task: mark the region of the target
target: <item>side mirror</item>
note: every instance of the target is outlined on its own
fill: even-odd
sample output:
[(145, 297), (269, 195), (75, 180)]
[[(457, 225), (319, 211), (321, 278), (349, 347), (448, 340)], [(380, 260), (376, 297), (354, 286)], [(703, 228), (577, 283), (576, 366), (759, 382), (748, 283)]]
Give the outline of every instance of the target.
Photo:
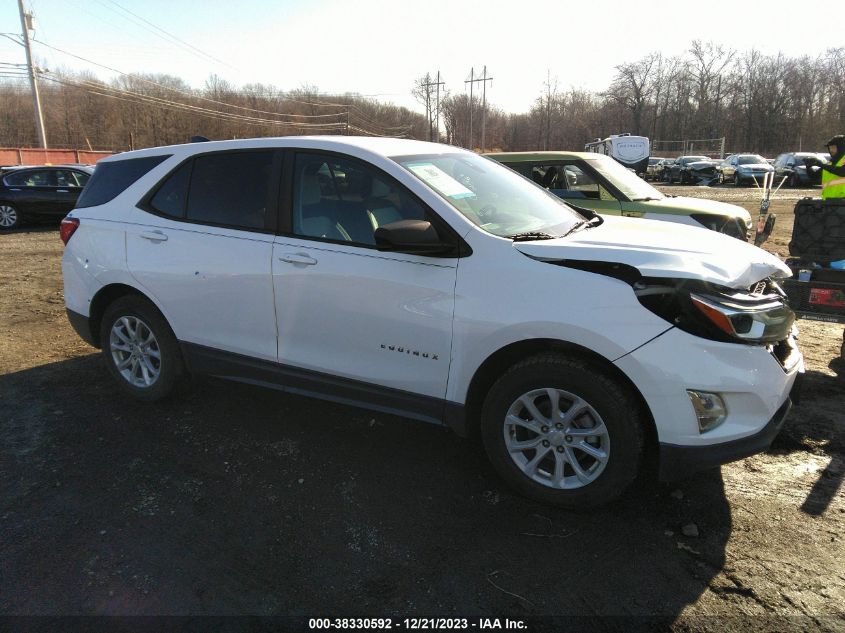
[(442, 255), (446, 256), (454, 253), (456, 249), (452, 244), (442, 242), (435, 228), (430, 222), (422, 220), (401, 220), (378, 227), (373, 234), (379, 251), (388, 251), (427, 255)]

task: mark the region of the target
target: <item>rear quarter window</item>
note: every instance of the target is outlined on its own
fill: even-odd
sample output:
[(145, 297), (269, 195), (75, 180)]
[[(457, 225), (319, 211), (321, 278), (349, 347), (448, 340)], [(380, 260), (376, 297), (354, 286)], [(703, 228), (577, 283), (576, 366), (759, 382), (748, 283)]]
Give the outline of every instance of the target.
[(98, 164), (93, 175), (85, 187), (76, 205), (77, 208), (91, 207), (100, 205), (112, 200), (140, 178), (171, 155), (154, 156), (113, 161)]

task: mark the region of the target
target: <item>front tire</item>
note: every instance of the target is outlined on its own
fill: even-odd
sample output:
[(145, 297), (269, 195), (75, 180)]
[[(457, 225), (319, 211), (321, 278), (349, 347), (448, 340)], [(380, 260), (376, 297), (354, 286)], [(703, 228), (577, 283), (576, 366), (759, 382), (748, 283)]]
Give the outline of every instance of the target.
[(0, 231), (11, 230), (17, 228), (21, 225), (21, 215), (13, 205), (6, 203), (0, 203)]
[(136, 399), (149, 402), (161, 400), (171, 393), (184, 374), (184, 366), (178, 343), (165, 319), (154, 305), (144, 298), (137, 296), (126, 296), (116, 300), (106, 310), (101, 323), (100, 340), (106, 365), (122, 390)]
[(486, 452), (496, 471), (510, 486), (523, 495), (542, 502), (574, 509), (597, 506), (615, 499), (633, 482), (638, 472), (644, 445), (644, 416), (640, 404), (627, 387), (593, 364), (558, 354), (541, 354), (527, 359), (511, 367), (491, 388), (482, 410), (482, 436)]

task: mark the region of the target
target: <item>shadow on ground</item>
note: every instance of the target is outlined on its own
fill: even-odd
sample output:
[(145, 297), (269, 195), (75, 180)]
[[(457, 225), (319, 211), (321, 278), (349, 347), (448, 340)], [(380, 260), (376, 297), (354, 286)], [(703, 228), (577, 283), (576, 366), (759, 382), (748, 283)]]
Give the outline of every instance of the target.
[[(347, 407), (220, 381), (201, 382), (180, 397), (154, 406), (125, 400), (113, 386), (95, 354), (0, 377), (3, 411), (0, 421), (0, 507), (4, 536), (0, 542), (2, 614), (154, 614), (417, 615), (482, 614), (657, 615), (673, 618), (700, 596), (723, 565), (732, 522), (719, 471), (707, 472), (683, 484), (683, 494), (654, 484), (641, 484), (620, 502), (592, 514), (564, 512), (519, 498), (502, 486), (477, 447), (440, 428)], [(700, 537), (681, 536), (681, 526), (695, 522)]]
[(832, 376), (826, 373), (811, 371), (806, 372), (802, 389), (803, 395), (792, 411), (783, 430), (773, 443), (772, 451), (776, 453), (789, 453), (795, 451), (805, 451), (830, 458), (828, 465), (824, 468), (801, 506), (803, 512), (816, 516), (823, 515), (839, 492), (845, 477), (845, 430), (842, 426), (841, 398), (845, 385), (845, 375), (842, 371), (841, 360), (836, 359), (829, 365), (839, 374)]

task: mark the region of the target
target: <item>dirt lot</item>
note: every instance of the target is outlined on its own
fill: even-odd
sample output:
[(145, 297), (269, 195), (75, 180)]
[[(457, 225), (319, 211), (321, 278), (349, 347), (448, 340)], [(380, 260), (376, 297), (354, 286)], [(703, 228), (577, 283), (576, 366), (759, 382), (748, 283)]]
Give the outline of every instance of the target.
[[(55, 228), (36, 228), (0, 237), (0, 615), (164, 614), (330, 616), (584, 616), (566, 623), (567, 630), (629, 630), (673, 623), (675, 630), (845, 630), (845, 501), (840, 489), (845, 469), (845, 370), (836, 363), (843, 326), (800, 321), (807, 371), (803, 397), (771, 451), (667, 487), (643, 480), (625, 500), (589, 515), (555, 510), (514, 496), (492, 472), (479, 448), (436, 427), (351, 408), (219, 381), (198, 382), (188, 393), (160, 405), (143, 405), (120, 398), (94, 350), (75, 337), (64, 316), (60, 268), (61, 245)], [(779, 223), (768, 248), (785, 255), (795, 199), (812, 192), (786, 191), (773, 204)], [(756, 211), (758, 203), (754, 189), (675, 187), (665, 191), (730, 200)], [(533, 630), (562, 627), (547, 622), (534, 625)], [(595, 616), (626, 616), (634, 619), (599, 619)]]

